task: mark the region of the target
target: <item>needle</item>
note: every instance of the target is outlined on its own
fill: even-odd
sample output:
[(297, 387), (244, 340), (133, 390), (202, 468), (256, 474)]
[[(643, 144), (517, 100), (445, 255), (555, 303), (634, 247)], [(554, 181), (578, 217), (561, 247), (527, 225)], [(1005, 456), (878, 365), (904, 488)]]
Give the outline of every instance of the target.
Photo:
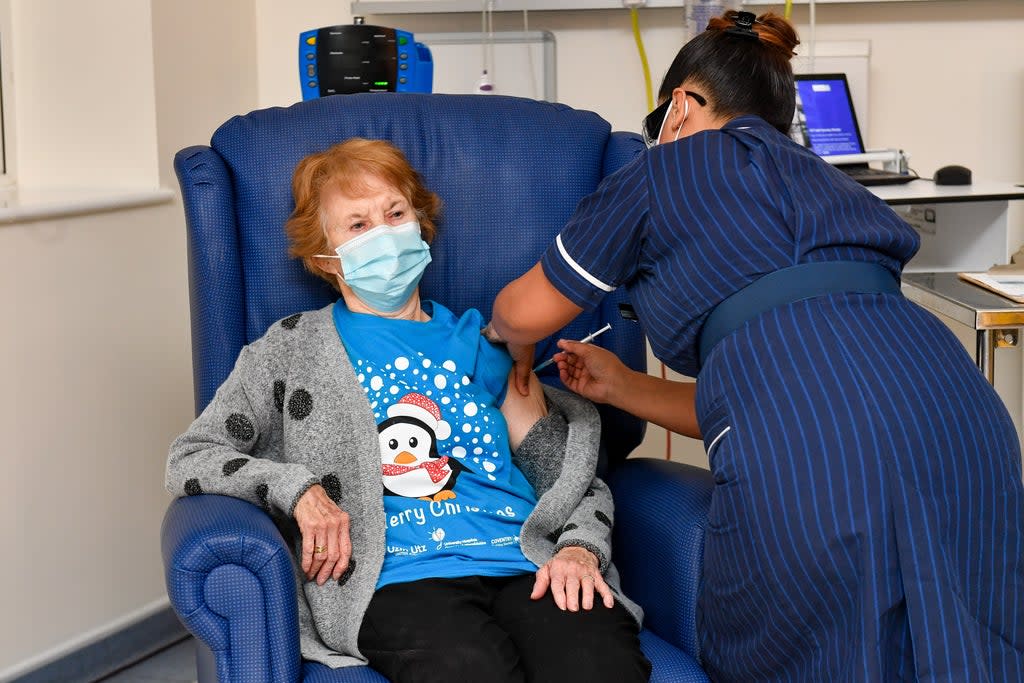
[[(585, 344), (590, 342), (598, 336), (611, 328), (611, 324), (607, 323), (605, 326), (581, 339), (578, 343)], [(537, 372), (554, 362), (554, 358), (552, 357), (537, 366), (533, 369), (533, 372)]]

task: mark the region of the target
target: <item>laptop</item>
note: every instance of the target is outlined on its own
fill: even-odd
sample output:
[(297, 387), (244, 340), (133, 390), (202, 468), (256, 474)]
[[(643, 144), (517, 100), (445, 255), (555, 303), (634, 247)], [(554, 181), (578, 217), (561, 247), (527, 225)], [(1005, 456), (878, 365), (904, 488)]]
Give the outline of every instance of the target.
[[(845, 74), (795, 74), (797, 98), (797, 105), (790, 137), (824, 158), (837, 155), (863, 154), (865, 150), (855, 112), (848, 82)], [(864, 185), (879, 185), (902, 184), (916, 179), (917, 175), (908, 175), (870, 167), (867, 162), (835, 164), (836, 167)]]

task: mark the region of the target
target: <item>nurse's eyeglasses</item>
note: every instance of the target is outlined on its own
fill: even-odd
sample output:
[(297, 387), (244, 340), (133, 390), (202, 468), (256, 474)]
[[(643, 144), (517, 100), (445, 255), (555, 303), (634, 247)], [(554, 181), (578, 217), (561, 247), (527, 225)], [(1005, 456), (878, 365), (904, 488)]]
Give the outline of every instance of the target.
[[(672, 100), (670, 97), (652, 111), (643, 119), (641, 129), (643, 140), (646, 146), (650, 148), (657, 144), (663, 124)], [(697, 104), (701, 106), (706, 106), (707, 100), (700, 94), (690, 91), (684, 91), (687, 96), (692, 97)]]

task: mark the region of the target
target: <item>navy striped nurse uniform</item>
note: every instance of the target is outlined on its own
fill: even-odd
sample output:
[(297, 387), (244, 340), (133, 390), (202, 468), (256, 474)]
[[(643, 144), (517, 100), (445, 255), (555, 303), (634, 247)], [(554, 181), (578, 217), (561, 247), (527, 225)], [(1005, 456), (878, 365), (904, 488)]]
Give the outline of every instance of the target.
[(706, 317), (722, 300), (767, 273), (798, 264), (838, 261), (877, 263), (897, 276), (920, 244), (914, 231), (872, 194), (756, 117), (744, 115), (716, 131), (705, 131), (641, 155), (584, 201), (541, 261), (548, 280), (572, 301), (588, 309), (616, 286), (627, 286), (656, 356), (677, 372), (698, 377), (697, 413), (714, 480), (698, 614), (703, 665), (715, 681), (995, 681), (1024, 681), (1024, 512), (1019, 441), (1007, 411), (952, 333), (934, 317), (899, 295), (839, 292), (778, 306), (752, 318), (715, 345), (700, 368), (696, 344)]

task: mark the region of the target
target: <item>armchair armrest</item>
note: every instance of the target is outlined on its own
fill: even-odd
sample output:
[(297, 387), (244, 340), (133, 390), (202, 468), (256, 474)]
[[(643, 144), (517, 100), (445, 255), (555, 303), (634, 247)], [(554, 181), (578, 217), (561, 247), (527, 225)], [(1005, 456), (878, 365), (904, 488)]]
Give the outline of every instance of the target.
[(621, 574), (623, 591), (645, 609), (645, 626), (667, 642), (698, 658), (699, 646), (696, 630), (696, 603), (703, 558), (703, 541), (713, 484), (712, 473), (703, 469), (674, 462), (644, 458), (633, 458), (616, 467), (608, 478), (616, 503), (613, 545), (614, 560)]
[(282, 536), (269, 517), (253, 505), (239, 499), (216, 495), (200, 495), (175, 500), (170, 505), (162, 524), (162, 550), (168, 594), (172, 605), (187, 628), (210, 648), (216, 659), (217, 679), (222, 682), (265, 681), (269, 683), (293, 683), (299, 680), (301, 663), (300, 659), (295, 581), (290, 552)]

